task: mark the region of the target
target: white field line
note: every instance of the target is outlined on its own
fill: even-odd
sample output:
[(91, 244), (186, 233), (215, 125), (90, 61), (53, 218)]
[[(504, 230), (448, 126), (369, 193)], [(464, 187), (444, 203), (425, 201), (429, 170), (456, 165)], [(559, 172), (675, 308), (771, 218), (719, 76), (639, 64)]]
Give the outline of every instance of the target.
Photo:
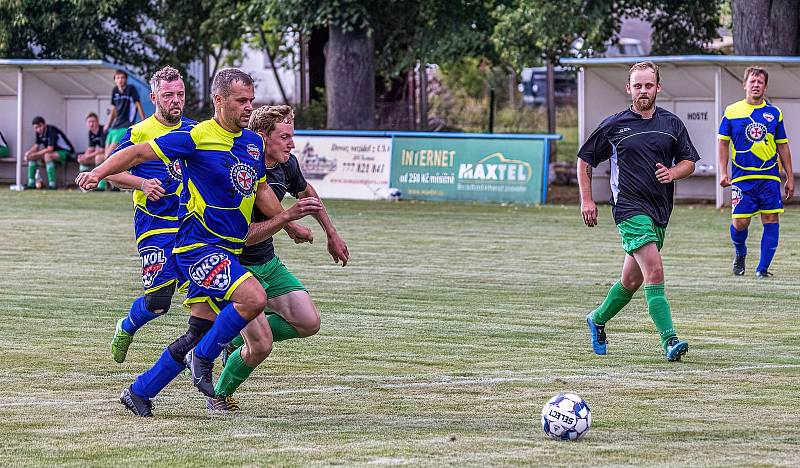
[[(714, 369), (628, 371), (586, 374), (516, 377), (466, 378), (445, 377), (437, 381), (425, 381), (394, 383), (379, 383), (380, 377), (376, 378), (369, 376), (349, 376), (347, 380), (364, 380), (376, 382), (371, 388), (387, 389), (398, 388), (425, 388), (493, 385), (512, 382), (520, 383), (539, 382), (550, 382), (558, 379), (565, 380), (603, 380), (623, 378), (627, 377), (632, 378), (684, 375), (728, 374), (754, 370), (787, 369), (800, 369), (800, 365), (788, 364), (766, 364), (762, 365), (739, 366)], [(16, 401), (9, 403), (0, 403), (0, 407), (51, 406), (98, 404), (116, 402), (117, 398), (73, 401), (71, 400), (49, 399), (44, 400), (29, 396), (22, 401), (17, 397), (11, 397)], [(258, 396), (301, 394), (325, 394), (367, 389), (370, 387), (337, 385), (335, 386), (319, 386), (264, 392), (246, 392), (247, 395)], [(335, 375), (316, 376), (322, 378), (336, 378)], [(167, 397), (159, 401), (169, 400), (173, 397)]]

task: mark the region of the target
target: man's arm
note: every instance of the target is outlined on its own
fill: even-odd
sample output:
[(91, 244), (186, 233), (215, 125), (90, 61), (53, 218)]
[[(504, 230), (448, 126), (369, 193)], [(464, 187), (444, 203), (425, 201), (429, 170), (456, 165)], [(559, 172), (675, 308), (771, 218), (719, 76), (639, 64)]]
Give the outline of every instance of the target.
[(581, 211), (584, 222), (587, 227), (594, 227), (597, 223), (598, 211), (592, 195), (592, 180), (593, 170), (592, 166), (582, 159), (578, 157), (577, 164), (577, 174), (581, 204)]
[(140, 120), (145, 120), (145, 118), (146, 118), (144, 113), (143, 108), (140, 101), (136, 101), (135, 104), (135, 105), (140, 116)]
[(78, 175), (75, 182), (84, 190), (89, 190), (94, 189), (99, 181), (111, 175), (120, 173), (136, 165), (146, 161), (158, 159), (158, 156), (148, 143), (142, 143), (125, 148), (115, 153), (101, 164), (89, 172), (83, 172)]
[(318, 199), (308, 198), (304, 200), (300, 200), (288, 210), (284, 210), (271, 188), (265, 182), (258, 186), (256, 195), (255, 206), (270, 219), (256, 223), (251, 223), (248, 232), (246, 240), (246, 245), (252, 245), (267, 239), (283, 229), (289, 222), (299, 219), (308, 215), (312, 215), (323, 209)]
[(672, 182), (676, 180), (682, 179), (687, 177), (693, 173), (695, 169), (695, 162), (690, 160), (682, 160), (669, 169), (661, 163), (656, 163), (656, 169), (655, 174), (660, 183), (664, 184)]
[(322, 208), (320, 211), (312, 215), (326, 233), (328, 241), (328, 251), (335, 263), (342, 261), (342, 266), (346, 266), (349, 257), (349, 253), (345, 242), (337, 232), (329, 216), (325, 207), (317, 193), (311, 184), (307, 183), (306, 189), (302, 192), (298, 193), (298, 198), (301, 199), (310, 197), (318, 199)]
[(104, 133), (107, 133), (110, 128), (111, 124), (115, 121), (117, 111), (115, 106), (112, 106), (111, 111), (111, 113), (108, 122), (105, 124), (104, 129)]
[(720, 177), (720, 184), (723, 188), (731, 185), (731, 179), (728, 167), (730, 151), (730, 140), (718, 139), (717, 151), (718, 169)]
[(145, 193), (148, 199), (155, 201), (163, 197), (165, 193), (165, 189), (163, 188), (160, 180), (156, 178), (148, 179), (133, 175), (125, 171), (118, 174), (107, 176), (105, 179), (111, 182), (118, 187), (128, 189), (137, 189)]
[(786, 174), (785, 193), (786, 200), (790, 200), (794, 195), (794, 178), (791, 153), (788, 143), (779, 143), (777, 146), (777, 150), (781, 164)]

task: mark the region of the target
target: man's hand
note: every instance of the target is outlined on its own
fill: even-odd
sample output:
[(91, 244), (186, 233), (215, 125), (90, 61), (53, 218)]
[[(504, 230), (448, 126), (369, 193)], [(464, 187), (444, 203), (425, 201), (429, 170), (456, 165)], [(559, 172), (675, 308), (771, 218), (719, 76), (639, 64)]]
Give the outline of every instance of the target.
[(337, 234), (335, 233), (328, 237), (327, 247), (329, 252), (335, 263), (339, 263), (340, 259), (342, 262), (342, 267), (346, 266), (349, 259), (349, 253), (345, 241)]
[(145, 179), (140, 187), (139, 187), (142, 192), (144, 192), (148, 199), (152, 201), (156, 201), (163, 197), (165, 193), (165, 189), (163, 188), (160, 180), (156, 178), (150, 179)]
[(793, 174), (787, 174), (787, 178), (785, 184), (785, 198), (787, 201), (791, 200), (794, 196), (794, 179)]
[(730, 174), (726, 173), (722, 173), (720, 177), (720, 181), (719, 183), (721, 187), (727, 187), (731, 185), (731, 178)]
[(664, 184), (672, 182), (674, 178), (671, 170), (662, 164), (660, 163), (656, 163), (656, 170), (655, 174), (657, 178), (660, 183)]
[(591, 200), (581, 201), (581, 209), (583, 220), (587, 227), (593, 227), (597, 225), (598, 211), (595, 202)]
[(323, 206), (319, 199), (312, 197), (307, 197), (299, 200), (290, 208), (284, 211), (285, 215), (288, 217), (288, 221), (294, 221), (302, 218), (306, 216), (318, 213), (323, 210)]
[(92, 190), (97, 187), (100, 180), (92, 171), (88, 172), (83, 172), (79, 173), (75, 180), (76, 184), (83, 190)]
[(309, 243), (313, 243), (313, 232), (311, 229), (301, 225), (293, 223), (288, 223), (284, 229), (287, 233), (294, 241), (297, 244), (308, 242)]

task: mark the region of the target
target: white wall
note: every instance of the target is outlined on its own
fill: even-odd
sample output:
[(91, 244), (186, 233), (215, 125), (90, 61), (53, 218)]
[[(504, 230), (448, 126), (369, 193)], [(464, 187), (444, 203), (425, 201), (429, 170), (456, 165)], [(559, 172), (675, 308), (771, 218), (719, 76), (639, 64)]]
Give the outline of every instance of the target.
[[(27, 149), (35, 143), (35, 135), (31, 123), (34, 117), (38, 115), (43, 117), (48, 124), (52, 124), (65, 131), (67, 119), (66, 106), (64, 99), (57, 91), (45, 84), (35, 76), (31, 74), (23, 74), (24, 78), (23, 90), (24, 104), (22, 120), (23, 128), (23, 148)], [(14, 125), (16, 130), (16, 121)]]

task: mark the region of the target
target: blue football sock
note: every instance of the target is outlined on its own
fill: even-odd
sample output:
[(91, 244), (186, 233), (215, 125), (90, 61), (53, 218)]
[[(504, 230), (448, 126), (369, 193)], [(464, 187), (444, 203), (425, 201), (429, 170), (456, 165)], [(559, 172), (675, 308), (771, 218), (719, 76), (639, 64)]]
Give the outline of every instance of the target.
[(730, 226), (730, 235), (737, 255), (746, 255), (747, 253), (746, 241), (748, 236), (748, 228), (743, 229), (745, 230), (737, 231), (734, 227), (732, 223)]
[(132, 391), (137, 395), (146, 399), (151, 399), (157, 395), (160, 391), (180, 374), (185, 368), (184, 363), (177, 363), (173, 358), (168, 349), (165, 349), (161, 356), (152, 367), (137, 377), (132, 387)]
[(145, 306), (145, 299), (143, 296), (136, 299), (132, 304), (128, 316), (123, 319), (121, 326), (123, 330), (132, 335), (140, 328), (148, 322), (160, 316), (162, 314), (157, 314), (148, 310)]
[(761, 242), (761, 246), (760, 259), (756, 271), (764, 272), (768, 270), (777, 248), (779, 240), (779, 223), (769, 223), (763, 225), (763, 232)]
[(219, 314), (210, 330), (208, 331), (195, 348), (195, 355), (205, 359), (214, 360), (220, 355), (224, 347), (234, 338), (239, 335), (242, 329), (247, 325), (248, 321), (242, 318), (231, 303), (222, 309)]

